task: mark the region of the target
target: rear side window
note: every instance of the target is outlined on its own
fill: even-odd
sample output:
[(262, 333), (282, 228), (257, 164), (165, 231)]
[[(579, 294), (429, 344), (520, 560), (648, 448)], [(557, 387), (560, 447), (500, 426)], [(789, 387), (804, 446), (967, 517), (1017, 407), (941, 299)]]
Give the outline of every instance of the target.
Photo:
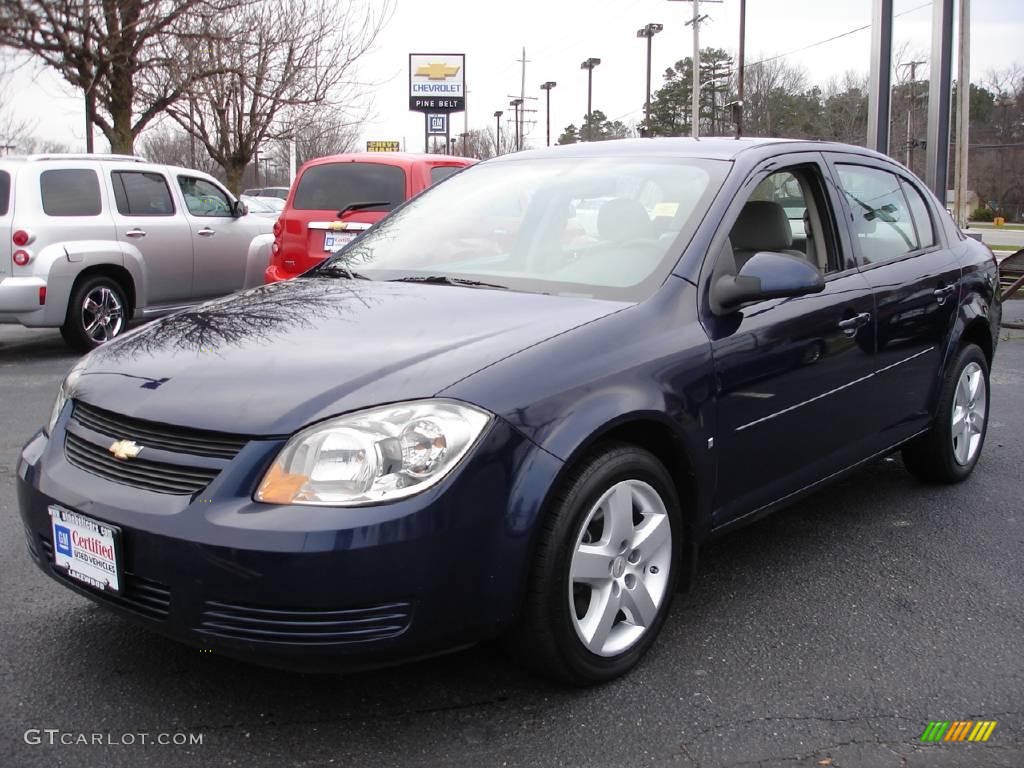
[(0, 216), (6, 215), (9, 209), (10, 193), (10, 176), (8, 172), (4, 171), (0, 171)]
[(400, 167), (371, 163), (332, 163), (308, 168), (302, 175), (294, 195), (293, 208), (301, 210), (329, 210), (337, 212), (354, 203), (371, 202), (388, 203), (387, 209), (392, 209), (405, 200), (406, 179), (404, 171)]
[(101, 212), (101, 202), (99, 180), (95, 171), (87, 169), (44, 170), (40, 176), (40, 184), (43, 212), (50, 216), (98, 216)]
[(864, 262), (871, 264), (893, 260), (920, 249), (916, 228), (899, 178), (894, 174), (872, 167), (839, 164), (836, 168), (853, 218), (853, 231), (857, 239)]
[(913, 186), (905, 181), (902, 181), (903, 189), (908, 201), (912, 217), (916, 227), (921, 248), (928, 248), (935, 245), (935, 234), (932, 219), (927, 205), (921, 193)]
[(116, 171), (111, 174), (117, 211), (124, 216), (169, 216), (174, 214), (175, 209), (166, 180), (161, 174), (152, 172), (138, 172)]
[(433, 166), (430, 172), (432, 185), (447, 178), (459, 170), (461, 168), (457, 166)]

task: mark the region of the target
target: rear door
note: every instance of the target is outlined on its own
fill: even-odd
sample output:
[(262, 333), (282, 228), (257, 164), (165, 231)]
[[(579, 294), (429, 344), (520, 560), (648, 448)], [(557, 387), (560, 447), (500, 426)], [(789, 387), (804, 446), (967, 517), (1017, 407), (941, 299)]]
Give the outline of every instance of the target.
[(185, 214), (191, 231), (194, 259), (193, 299), (202, 299), (220, 296), (239, 290), (244, 286), (248, 248), (253, 238), (262, 230), (256, 217), (235, 217), (232, 212), (233, 198), (218, 184), (207, 178), (180, 172), (176, 175), (177, 189), (183, 200)]
[[(716, 376), (718, 427), (714, 445), (718, 463), (715, 522), (717, 526), (766, 506), (853, 463), (865, 453), (869, 434), (862, 412), (874, 370), (873, 325), (874, 302), (869, 285), (856, 268), (847, 237), (834, 216), (838, 204), (823, 158), (816, 152), (776, 157), (752, 173), (723, 223), (710, 252), (717, 256), (708, 284), (713, 283), (723, 266), (734, 271), (757, 251), (781, 252), (809, 261), (823, 273), (824, 291), (796, 298), (763, 300), (733, 312), (714, 314), (708, 304), (701, 314), (711, 342)], [(800, 222), (801, 250), (791, 221)], [(803, 224), (805, 212), (812, 228), (805, 234)]]
[(930, 197), (915, 178), (897, 167), (868, 158), (835, 154), (829, 156), (842, 192), (861, 271), (874, 292), (877, 311), (877, 374), (874, 381), (872, 407), (864, 416), (873, 420), (880, 449), (911, 435), (927, 425), (939, 382), (939, 376), (959, 302), (961, 267), (955, 255), (948, 249)]
[(107, 166), (106, 178), (114, 204), (113, 214), (118, 240), (140, 251), (145, 266), (147, 301), (148, 306), (190, 302), (193, 286), (193, 248), (191, 230), (184, 214), (176, 204), (171, 192), (172, 181), (162, 169), (140, 169), (137, 164)]

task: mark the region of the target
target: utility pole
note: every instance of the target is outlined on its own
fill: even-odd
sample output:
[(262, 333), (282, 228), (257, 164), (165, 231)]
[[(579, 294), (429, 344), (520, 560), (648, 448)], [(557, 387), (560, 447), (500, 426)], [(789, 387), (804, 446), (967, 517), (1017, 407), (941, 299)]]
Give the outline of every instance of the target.
[[(700, 24), (710, 18), (706, 15), (701, 15), (699, 11), (700, 0), (685, 0), (693, 3), (693, 11), (692, 18), (686, 22), (686, 26), (692, 26), (693, 38), (692, 69), (692, 83), (691, 110), (692, 130), (691, 135), (695, 138), (699, 138), (700, 96), (700, 51), (699, 32)], [(723, 2), (723, 0), (704, 0), (704, 2)]]
[(260, 150), (256, 150), (253, 154), (255, 183), (254, 184), (255, 187), (260, 187), (260, 183), (259, 164), (260, 160), (259, 155), (262, 154)]
[(636, 33), (638, 38), (647, 39), (646, 78), (645, 117), (647, 134), (651, 135), (651, 90), (652, 68), (652, 45), (653, 37), (664, 29), (663, 25), (658, 23), (648, 23)]
[(540, 85), (540, 89), (546, 92), (546, 145), (550, 147), (551, 143), (551, 89), (557, 86), (556, 81), (548, 81)]
[(501, 135), (500, 120), (504, 113), (503, 111), (499, 110), (494, 112), (493, 116), (495, 117), (496, 121), (495, 153), (495, 157), (501, 155)]
[(517, 149), (521, 150), (525, 135), (525, 103), (527, 98), (525, 91), (526, 69), (526, 64), (531, 62), (526, 57), (525, 45), (522, 49), (521, 59), (518, 60), (521, 65), (521, 90), (518, 98), (520, 99), (522, 108), (519, 112), (517, 130), (518, 139), (517, 144)]
[(954, 200), (955, 220), (962, 229), (967, 227), (967, 215), (964, 211), (968, 182), (969, 125), (970, 119), (970, 0), (960, 0), (959, 37), (959, 51), (958, 96), (956, 128), (956, 145), (954, 185)]
[(913, 110), (916, 94), (915, 95), (916, 73), (917, 67), (926, 64), (925, 60), (919, 60), (904, 63), (900, 65), (900, 68), (910, 68), (910, 79), (908, 84), (907, 107), (906, 144), (905, 155), (907, 168), (912, 170), (913, 150), (915, 141), (913, 137)]
[(581, 69), (587, 70), (588, 74), (587, 108), (586, 125), (587, 141), (592, 141), (592, 87), (593, 69), (601, 63), (601, 59), (597, 58), (591, 57), (581, 63)]
[(734, 106), (735, 122), (735, 138), (741, 138), (743, 129), (744, 83), (745, 51), (745, 34), (746, 0), (740, 0), (740, 18), (738, 64), (738, 78), (737, 101)]

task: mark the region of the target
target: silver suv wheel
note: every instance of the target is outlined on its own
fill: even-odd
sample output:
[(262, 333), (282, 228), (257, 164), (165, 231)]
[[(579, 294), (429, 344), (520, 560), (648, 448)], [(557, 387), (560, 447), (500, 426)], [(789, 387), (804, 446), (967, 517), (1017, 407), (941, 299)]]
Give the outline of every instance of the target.
[(115, 293), (105, 286), (97, 286), (86, 294), (81, 304), (81, 325), (86, 334), (97, 344), (108, 341), (121, 332), (124, 324), (124, 308), (119, 297)]

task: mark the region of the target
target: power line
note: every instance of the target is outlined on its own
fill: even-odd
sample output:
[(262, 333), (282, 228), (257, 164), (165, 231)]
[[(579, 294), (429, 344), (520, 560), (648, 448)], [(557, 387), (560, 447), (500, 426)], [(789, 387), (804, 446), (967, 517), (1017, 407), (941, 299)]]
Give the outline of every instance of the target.
[[(871, 28), (871, 24), (867, 24), (810, 44), (803, 47), (762, 59), (745, 65), (745, 69), (758, 65), (766, 63), (817, 47)], [(933, 5), (934, 4), (930, 1), (895, 14), (895, 17), (903, 16)], [(643, 111), (642, 109), (634, 109), (613, 119), (620, 120)]]

